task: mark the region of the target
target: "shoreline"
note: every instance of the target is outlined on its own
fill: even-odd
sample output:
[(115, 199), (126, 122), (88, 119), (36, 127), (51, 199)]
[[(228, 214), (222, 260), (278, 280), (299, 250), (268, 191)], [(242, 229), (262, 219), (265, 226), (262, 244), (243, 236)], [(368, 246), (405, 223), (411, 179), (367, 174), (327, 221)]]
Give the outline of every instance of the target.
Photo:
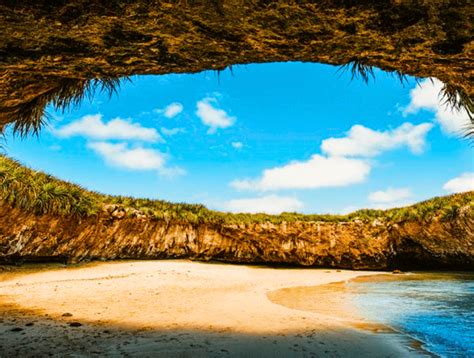
[[(384, 282), (390, 280), (401, 280), (399, 275), (394, 276), (387, 272), (381, 272), (373, 275), (367, 275), (357, 276), (345, 281), (332, 282), (327, 284), (315, 286), (289, 287), (267, 293), (269, 300), (273, 302), (295, 310), (310, 311), (330, 319), (336, 319), (342, 324), (346, 324), (358, 330), (368, 331), (378, 334), (392, 334), (398, 336), (402, 343), (425, 355), (433, 357), (439, 356), (425, 347), (426, 343), (408, 333), (394, 327), (385, 323), (374, 322), (368, 318), (358, 309), (353, 301), (357, 293), (359, 288), (350, 287), (347, 285), (362, 282)], [(322, 302), (320, 301), (330, 302), (324, 307), (326, 311), (320, 307), (315, 308), (314, 302)], [(298, 296), (305, 299), (304, 302), (298, 302)], [(345, 300), (353, 302), (349, 304), (340, 304)], [(329, 297), (329, 294), (337, 293), (337, 297)], [(405, 273), (410, 275), (413, 273)], [(405, 275), (402, 279), (406, 279)]]
[[(146, 354), (193, 356), (247, 355), (274, 356), (338, 356), (375, 354), (393, 357), (424, 355), (417, 349), (408, 347), (395, 336), (371, 332), (329, 315), (306, 311), (299, 312), (270, 300), (271, 293), (301, 286), (325, 286), (359, 277), (373, 276), (387, 273), (322, 269), (274, 268), (258, 266), (239, 266), (216, 263), (204, 263), (179, 260), (159, 261), (128, 261), (87, 264), (64, 268), (19, 269), (0, 273), (0, 300), (2, 315), (0, 322), (0, 342), (5, 352), (25, 356), (35, 353), (107, 355)], [(338, 310), (333, 302), (325, 302), (325, 310)], [(339, 294), (333, 287), (327, 293)], [(78, 327), (70, 327), (75, 321)], [(23, 330), (14, 332), (15, 327)]]

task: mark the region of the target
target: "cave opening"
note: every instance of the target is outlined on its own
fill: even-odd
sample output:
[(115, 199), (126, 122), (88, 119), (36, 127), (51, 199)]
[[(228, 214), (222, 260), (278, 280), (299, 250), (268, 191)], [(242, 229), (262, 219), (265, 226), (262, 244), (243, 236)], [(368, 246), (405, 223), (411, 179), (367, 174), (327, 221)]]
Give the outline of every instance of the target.
[[(167, 200), (171, 202), (200, 203), (212, 209), (222, 211), (278, 214), (284, 212), (321, 213), (347, 213), (364, 208), (382, 209), (404, 206), (433, 197), (459, 191), (454, 183), (470, 180), (472, 148), (462, 137), (470, 123), (468, 114), (450, 105), (443, 96), (444, 84), (435, 79), (418, 79), (355, 64), (344, 68), (314, 63), (289, 62), (235, 66), (227, 70), (196, 73), (140, 76), (86, 84), (64, 90), (64, 97), (48, 105), (38, 127), (18, 127), (17, 122), (7, 127), (5, 149), (7, 154), (34, 168), (105, 194)], [(38, 128), (38, 138), (26, 134)], [(39, 131), (45, 119), (48, 123), (45, 130)], [(94, 96), (90, 90), (99, 85)], [(69, 110), (62, 111), (69, 104), (73, 104)], [(440, 173), (439, 166), (448, 168)]]

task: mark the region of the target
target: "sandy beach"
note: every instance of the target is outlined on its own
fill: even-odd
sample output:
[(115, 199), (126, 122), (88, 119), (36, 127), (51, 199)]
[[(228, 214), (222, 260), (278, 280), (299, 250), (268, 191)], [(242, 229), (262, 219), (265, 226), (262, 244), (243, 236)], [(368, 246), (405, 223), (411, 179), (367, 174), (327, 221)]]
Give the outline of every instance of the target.
[[(89, 264), (76, 267), (60, 267), (0, 272), (0, 356), (75, 356), (206, 357), (210, 356), (267, 357), (357, 357), (405, 357), (423, 354), (410, 348), (400, 336), (387, 332), (364, 320), (351, 304), (349, 295), (332, 283), (378, 273), (333, 270), (231, 265), (172, 260), (168, 261), (127, 261)], [(311, 289), (322, 293), (318, 302), (303, 303), (298, 291)]]

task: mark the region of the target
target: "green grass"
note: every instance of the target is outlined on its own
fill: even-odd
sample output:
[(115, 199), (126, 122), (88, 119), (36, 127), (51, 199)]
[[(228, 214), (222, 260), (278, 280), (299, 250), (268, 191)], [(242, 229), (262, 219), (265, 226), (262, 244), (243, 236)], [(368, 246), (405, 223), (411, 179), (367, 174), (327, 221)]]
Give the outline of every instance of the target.
[(367, 222), (378, 219), (386, 223), (395, 223), (405, 221), (427, 220), (434, 216), (438, 217), (442, 220), (454, 220), (459, 213), (459, 208), (467, 205), (471, 207), (470, 213), (474, 216), (474, 192), (470, 192), (435, 198), (407, 207), (385, 210), (362, 209), (347, 215), (307, 215), (295, 213), (283, 213), (279, 215), (255, 214), (234, 214), (210, 210), (199, 204), (173, 203), (165, 201), (119, 196), (111, 196), (89, 191), (75, 184), (63, 181), (42, 172), (30, 169), (5, 156), (0, 155), (0, 200), (14, 207), (37, 214), (48, 214), (52, 215), (86, 217), (97, 215), (102, 212), (105, 205), (116, 204), (124, 207), (128, 214), (132, 215), (135, 209), (150, 217), (170, 221), (182, 221), (197, 224), (201, 223), (247, 225), (255, 223), (269, 222), (274, 223), (302, 221), (344, 222), (358, 220)]

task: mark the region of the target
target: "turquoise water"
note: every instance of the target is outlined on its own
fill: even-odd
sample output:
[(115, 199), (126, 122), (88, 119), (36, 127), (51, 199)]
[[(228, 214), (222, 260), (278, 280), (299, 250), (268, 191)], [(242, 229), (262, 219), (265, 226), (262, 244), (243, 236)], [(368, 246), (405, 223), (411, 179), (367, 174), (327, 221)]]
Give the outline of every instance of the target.
[(424, 348), (431, 352), (443, 357), (474, 357), (474, 273), (445, 274), (435, 273), (424, 273), (422, 274), (408, 274), (391, 278), (387, 281), (349, 283), (356, 288), (356, 304), (368, 318), (390, 326), (397, 330), (405, 333), (422, 342)]

